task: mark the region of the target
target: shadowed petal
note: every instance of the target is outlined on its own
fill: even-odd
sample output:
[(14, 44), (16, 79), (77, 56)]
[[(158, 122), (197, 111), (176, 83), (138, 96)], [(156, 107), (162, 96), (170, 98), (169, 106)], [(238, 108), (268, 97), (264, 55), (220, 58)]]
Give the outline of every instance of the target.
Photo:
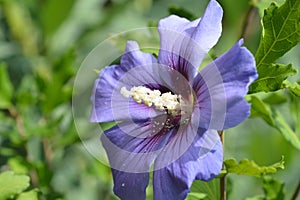
[(171, 16), (159, 21), (158, 29), (160, 34), (161, 41), (160, 43), (161, 47), (158, 58), (159, 62), (168, 66), (172, 67), (182, 73), (188, 80), (192, 80), (203, 58), (206, 54), (217, 42), (221, 34), (221, 21), (223, 12), (221, 7), (215, 0), (211, 0), (207, 7), (205, 12), (202, 18), (191, 22), (183, 18), (171, 15)]
[(245, 47), (241, 47), (243, 41), (241, 40), (227, 52), (210, 64), (200, 72), (195, 79), (193, 87), (198, 99), (198, 104), (200, 111), (200, 127), (207, 128), (211, 128), (219, 130), (226, 129), (237, 125), (243, 121), (249, 116), (250, 106), (244, 99), (244, 98), (248, 91), (248, 87), (257, 77), (254, 57)]
[[(188, 193), (192, 183), (195, 179), (199, 179), (207, 181), (212, 179), (220, 173), (222, 167), (223, 157), (223, 151), (221, 142), (218, 135), (217, 131), (211, 130), (206, 131), (206, 133), (204, 129), (199, 129), (198, 133), (194, 140), (192, 144), (184, 154), (177, 160), (166, 167), (155, 171), (153, 176), (154, 196), (154, 200), (165, 199), (171, 199), (182, 200), (186, 197)], [(161, 153), (155, 162), (155, 165), (163, 159), (166, 159)], [(207, 148), (207, 143), (214, 143), (214, 146)]]
[(133, 200), (137, 199), (138, 200), (142, 200), (146, 199), (146, 189), (148, 185), (149, 179), (149, 172), (143, 173), (128, 173), (112, 169), (113, 178), (114, 182), (114, 186), (113, 190), (115, 194), (123, 200)]
[(101, 137), (102, 143), (107, 153), (113, 174), (114, 184), (114, 191), (122, 200), (145, 199), (145, 190), (148, 184), (150, 167), (154, 160), (160, 152), (162, 148), (166, 143), (172, 133), (159, 134), (159, 131), (153, 135), (153, 124), (160, 120), (164, 121), (164, 117), (155, 121), (156, 122), (140, 122), (139, 124), (123, 123), (116, 126), (106, 131)]

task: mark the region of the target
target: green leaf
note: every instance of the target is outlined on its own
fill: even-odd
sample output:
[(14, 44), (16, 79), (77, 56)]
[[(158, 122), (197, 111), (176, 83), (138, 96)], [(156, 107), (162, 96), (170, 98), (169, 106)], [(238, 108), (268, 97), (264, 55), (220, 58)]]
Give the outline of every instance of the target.
[(277, 169), (283, 169), (284, 167), (284, 160), (282, 156), (282, 160), (270, 166), (258, 166), (254, 161), (250, 161), (247, 159), (245, 159), (241, 160), (238, 164), (237, 161), (233, 158), (229, 159), (224, 161), (224, 164), (227, 171), (227, 173), (232, 173), (242, 175), (253, 176), (260, 177), (265, 174), (272, 173), (276, 173), (277, 171)]
[(29, 182), (30, 180), (28, 176), (24, 175), (17, 175), (12, 171), (7, 171), (0, 174), (0, 200), (5, 200), (9, 198), (11, 198), (25, 190), (25, 189), (29, 187)]
[(265, 10), (263, 20), (263, 33), (261, 41), (258, 49), (255, 56), (257, 64), (257, 68), (259, 69), (273, 63), (287, 52), (297, 44), (300, 40), (300, 0), (286, 0), (284, 4), (280, 8), (274, 3), (272, 3), (269, 8)]
[(191, 189), (192, 194), (193, 193), (197, 193), (200, 192), (207, 195), (205, 199), (209, 200), (213, 200), (220, 199), (220, 188), (219, 179), (216, 179), (216, 178), (208, 182), (201, 181), (197, 180), (193, 182)]
[(296, 82), (294, 82), (292, 83), (287, 80), (283, 82), (283, 88), (286, 88), (292, 93), (298, 97), (300, 97), (300, 84)]
[(250, 100), (251, 106), (251, 117), (260, 117), (266, 121), (269, 125), (274, 126), (274, 121), (272, 117), (272, 112), (270, 107), (257, 97), (253, 95)]
[(280, 200), (285, 199), (285, 191), (284, 184), (279, 182), (279, 181), (274, 178), (267, 176), (265, 176), (263, 180), (264, 184), (263, 187), (266, 198), (264, 199), (271, 200)]
[(282, 88), (282, 82), (288, 78), (290, 76), (297, 74), (297, 69), (293, 68), (291, 64), (287, 65), (277, 64), (269, 64), (271, 65), (266, 65), (260, 68), (258, 68), (259, 78), (250, 85), (249, 90), (249, 94), (258, 92), (262, 91), (267, 92), (274, 91), (278, 90)]
[(189, 193), (186, 199), (187, 200), (199, 200), (204, 199), (208, 196), (206, 194), (202, 193), (190, 192), (192, 193)]
[(281, 200), (285, 199), (285, 191), (284, 184), (279, 182), (278, 180), (269, 176), (264, 176), (263, 179), (263, 185), (264, 195), (257, 196), (248, 198), (245, 199), (247, 200)]
[(275, 128), (283, 135), (285, 139), (293, 145), (296, 149), (300, 150), (300, 141), (296, 134), (295, 133), (288, 124), (280, 113), (280, 112), (274, 109), (272, 109), (272, 116), (274, 120), (275, 124), (274, 128)]
[(297, 45), (300, 40), (300, 0), (286, 0), (284, 4), (279, 7), (274, 3), (271, 4), (269, 8), (265, 10), (263, 20), (263, 31), (262, 36), (259, 47), (257, 51), (255, 56), (259, 77), (249, 88), (249, 93), (253, 93), (263, 91), (267, 92), (271, 91), (275, 91), (281, 89), (282, 83), (288, 76), (296, 75), (297, 71), (290, 65), (286, 65), (274, 64), (277, 60), (292, 48)]
[(273, 92), (271, 93), (270, 93), (267, 97), (263, 99), (264, 102), (271, 105), (281, 104), (287, 102), (288, 98), (285, 96), (287, 95), (281, 92)]
[(21, 193), (18, 197), (17, 200), (38, 200), (38, 190), (36, 189), (32, 189), (34, 190), (29, 190), (31, 191)]
[(13, 87), (7, 72), (7, 68), (5, 64), (3, 63), (1, 63), (0, 66), (0, 89), (1, 93), (0, 98), (0, 109), (2, 108), (6, 109), (7, 108), (11, 105), (11, 100), (13, 96)]

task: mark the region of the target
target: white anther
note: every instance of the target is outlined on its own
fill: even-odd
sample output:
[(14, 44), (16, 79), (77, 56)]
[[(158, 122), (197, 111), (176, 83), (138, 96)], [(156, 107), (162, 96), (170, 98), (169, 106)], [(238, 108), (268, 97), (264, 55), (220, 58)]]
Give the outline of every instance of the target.
[(167, 110), (168, 113), (176, 115), (180, 109), (180, 104), (182, 101), (181, 95), (175, 95), (170, 92), (165, 93), (161, 94), (162, 93), (158, 90), (152, 90), (143, 86), (139, 86), (135, 87), (131, 87), (130, 91), (125, 88), (127, 87), (122, 87), (120, 91), (120, 93), (126, 98), (130, 98), (131, 96), (135, 102), (140, 103), (144, 102), (143, 103), (148, 106), (153, 106), (158, 110), (162, 111)]

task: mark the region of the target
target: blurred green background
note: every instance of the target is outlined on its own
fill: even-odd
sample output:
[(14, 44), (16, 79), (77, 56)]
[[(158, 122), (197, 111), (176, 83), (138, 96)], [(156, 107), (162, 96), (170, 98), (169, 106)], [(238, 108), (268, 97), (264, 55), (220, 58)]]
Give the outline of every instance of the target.
[[(203, 0), (75, 0), (0, 0), (0, 167), (1, 171), (11, 170), (18, 174), (25, 174), (30, 176), (30, 186), (27, 190), (37, 188), (39, 199), (98, 200), (118, 199), (112, 194), (112, 179), (109, 168), (94, 158), (84, 147), (77, 133), (72, 114), (72, 90), (76, 73), (84, 59), (95, 46), (113, 34), (154, 24), (161, 18), (170, 14), (169, 10), (182, 8), (197, 17), (202, 15), (208, 1)], [(248, 158), (262, 165), (269, 165), (280, 160), (282, 155), (285, 155), (286, 168), (273, 175), (287, 186), (286, 199), (290, 198), (300, 178), (300, 155), (298, 151), (288, 144), (280, 134), (260, 119), (250, 119), (236, 128), (226, 131), (225, 136), (225, 158), (234, 157), (238, 160)], [(219, 55), (227, 50), (241, 37), (245, 37), (245, 44), (254, 54), (258, 46), (261, 32), (260, 17), (262, 13), (262, 9), (267, 7), (271, 1), (263, 0), (259, 2), (260, 10), (253, 8), (251, 0), (218, 0), (224, 9), (223, 28), (223, 34), (214, 50), (215, 55)], [(230, 175), (230, 194), (229, 199), (243, 199), (263, 193), (261, 180), (253, 177)], [(296, 104), (276, 104), (288, 121), (293, 122), (286, 105), (292, 106), (299, 110), (299, 100), (282, 91), (277, 94)], [(282, 64), (293, 63), (294, 67), (299, 69), (300, 63), (300, 46), (298, 45), (281, 59)], [(298, 75), (294, 80), (300, 80)]]

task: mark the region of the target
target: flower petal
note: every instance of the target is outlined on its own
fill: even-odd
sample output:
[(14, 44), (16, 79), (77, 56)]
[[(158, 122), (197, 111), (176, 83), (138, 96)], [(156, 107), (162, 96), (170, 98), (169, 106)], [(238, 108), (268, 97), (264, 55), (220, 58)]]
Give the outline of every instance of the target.
[(146, 199), (146, 189), (149, 182), (149, 173), (129, 173), (120, 171), (113, 169), (112, 170), (113, 178), (114, 182), (114, 186), (113, 190), (115, 194), (123, 200), (132, 200), (136, 199), (141, 200)]
[[(124, 98), (120, 93), (120, 87), (131, 85), (138, 82), (143, 86), (143, 81), (140, 81), (140, 76), (147, 75), (151, 77), (152, 75), (148, 75), (149, 71), (133, 70), (142, 66), (151, 66), (153, 62), (156, 62), (156, 59), (150, 54), (144, 53), (140, 51), (137, 43), (133, 41), (129, 41), (127, 44), (123, 57), (122, 57), (120, 66), (116, 65), (109, 66), (103, 69), (100, 74), (98, 78), (95, 82), (93, 92), (91, 97), (92, 105), (92, 112), (90, 120), (92, 122), (105, 122), (122, 120), (131, 119), (131, 118), (143, 120), (157, 115), (162, 113), (155, 110), (151, 107), (146, 106), (143, 104), (139, 104), (129, 99)], [(128, 73), (136, 81), (128, 80)], [(137, 77), (136, 75), (137, 72), (141, 72)], [(152, 80), (147, 80), (154, 82)]]
[(145, 199), (145, 190), (148, 184), (150, 167), (159, 152), (160, 152), (172, 133), (159, 134), (159, 129), (153, 136), (153, 125), (157, 123), (160, 120), (164, 121), (164, 118), (156, 119), (157, 120), (142, 122), (138, 124), (133, 124), (125, 122), (114, 127), (106, 131), (101, 137), (102, 143), (107, 153), (112, 170), (114, 182), (114, 191), (122, 200)]
[(200, 111), (200, 127), (206, 128), (210, 128), (218, 130), (226, 129), (237, 125), (243, 121), (249, 116), (250, 106), (244, 99), (244, 98), (248, 91), (248, 87), (257, 77), (254, 57), (245, 47), (241, 47), (243, 40), (240, 40), (227, 52), (203, 69), (196, 77), (193, 86), (194, 90), (198, 99), (198, 104)]
[(159, 154), (171, 135), (173, 131), (161, 133), (162, 128), (154, 128), (157, 122), (165, 122), (166, 118), (160, 116), (159, 118), (155, 118), (155, 120), (150, 120), (142, 122), (136, 122), (128, 121), (118, 124), (112, 128), (104, 132), (101, 138), (102, 143), (108, 155), (111, 167), (120, 171), (129, 172), (135, 172), (139, 173), (148, 172), (151, 164), (158, 154)]
[(192, 80), (196, 73), (197, 69), (200, 65), (203, 58), (206, 54), (217, 42), (221, 34), (221, 21), (223, 12), (221, 7), (215, 0), (211, 0), (202, 18), (203, 19), (198, 19), (191, 22), (183, 18), (172, 15), (164, 19), (160, 20), (158, 27), (161, 41), (160, 43), (161, 47), (158, 58), (159, 62), (168, 66), (170, 66), (182, 73), (188, 80)]
[(222, 8), (218, 3), (216, 0), (211, 0), (208, 5), (203, 16), (194, 32), (192, 33), (192, 37), (201, 47), (204, 51), (204, 52), (208, 52), (217, 42), (220, 36), (221, 36), (222, 28), (222, 20), (223, 12)]
[[(211, 130), (199, 129), (197, 135), (194, 140), (192, 144), (182, 156), (177, 160), (166, 167), (158, 170), (154, 171), (153, 179), (154, 193), (154, 199), (185, 199), (188, 193), (192, 183), (195, 179), (199, 179), (207, 181), (212, 179), (220, 173), (222, 167), (223, 157), (223, 151), (221, 142), (218, 135), (217, 131)], [(166, 155), (160, 154), (156, 161), (155, 160), (155, 165), (165, 159)], [(210, 147), (212, 143), (214, 146)]]
[(157, 61), (155, 57), (151, 54), (149, 53), (145, 53), (139, 50), (141, 49), (136, 41), (127, 41), (125, 50), (120, 62), (120, 66), (127, 71), (135, 67), (148, 65), (153, 63), (157, 63)]

